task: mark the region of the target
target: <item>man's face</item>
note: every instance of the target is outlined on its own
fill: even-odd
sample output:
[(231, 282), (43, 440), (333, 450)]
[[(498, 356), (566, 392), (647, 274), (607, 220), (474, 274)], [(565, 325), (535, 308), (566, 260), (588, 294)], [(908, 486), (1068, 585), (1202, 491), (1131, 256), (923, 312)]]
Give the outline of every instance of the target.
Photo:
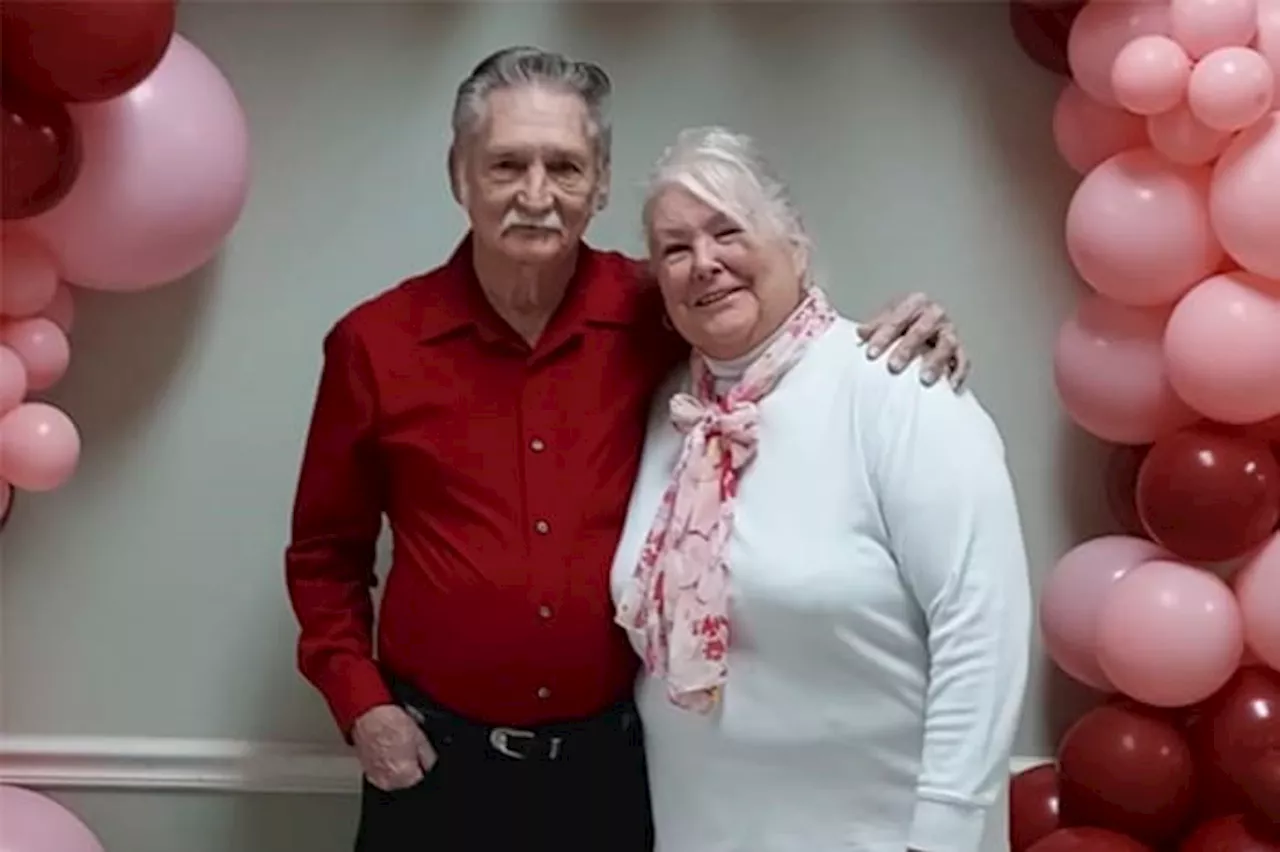
[(470, 138), (459, 141), (456, 182), (459, 199), (468, 214), (477, 245), (481, 250), (495, 252), (514, 263), (537, 264), (555, 261), (573, 250), (585, 232), (607, 185), (608, 175), (600, 166), (589, 130), (589, 115), (584, 101), (574, 94), (537, 86), (524, 86), (497, 90), (489, 96), (486, 120)]

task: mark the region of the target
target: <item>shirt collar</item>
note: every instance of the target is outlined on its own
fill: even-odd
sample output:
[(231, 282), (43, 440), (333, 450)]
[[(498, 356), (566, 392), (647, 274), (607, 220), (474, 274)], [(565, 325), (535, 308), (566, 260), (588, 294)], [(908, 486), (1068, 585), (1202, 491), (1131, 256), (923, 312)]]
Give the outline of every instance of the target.
[[(510, 334), (509, 330), (485, 298), (476, 277), (471, 257), (472, 235), (467, 233), (444, 265), (418, 279), (418, 302), (420, 340), (430, 342), (465, 329), (473, 329), (487, 339), (499, 339)], [(556, 318), (555, 323), (577, 326), (583, 323), (618, 326), (630, 325), (641, 317), (643, 300), (639, 264), (619, 254), (600, 252), (583, 243), (579, 250), (577, 268), (558, 312), (565, 315), (563, 319)]]

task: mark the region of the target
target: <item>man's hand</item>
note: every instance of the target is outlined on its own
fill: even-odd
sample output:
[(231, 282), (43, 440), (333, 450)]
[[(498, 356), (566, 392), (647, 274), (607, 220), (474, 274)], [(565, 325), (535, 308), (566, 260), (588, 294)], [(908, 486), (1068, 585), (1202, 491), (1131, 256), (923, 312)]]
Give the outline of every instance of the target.
[(371, 709), (357, 719), (352, 729), (352, 739), (364, 774), (375, 787), (388, 791), (407, 788), (417, 784), (434, 765), (437, 759), (436, 753), (418, 724), (402, 708), (392, 705), (381, 705)]
[(899, 372), (918, 357), (922, 358), (922, 380), (929, 386), (946, 374), (952, 386), (958, 390), (967, 378), (971, 366), (966, 352), (960, 344), (955, 328), (941, 305), (922, 293), (913, 293), (891, 304), (857, 330), (867, 345), (867, 356), (874, 360), (892, 347), (895, 351), (888, 366), (894, 373)]

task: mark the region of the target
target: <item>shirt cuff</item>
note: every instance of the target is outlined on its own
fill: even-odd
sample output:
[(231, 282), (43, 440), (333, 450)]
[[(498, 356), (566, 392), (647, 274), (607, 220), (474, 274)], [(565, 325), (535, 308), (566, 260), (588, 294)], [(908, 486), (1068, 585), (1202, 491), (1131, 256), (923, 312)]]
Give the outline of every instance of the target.
[(344, 739), (348, 744), (352, 743), (351, 731), (357, 719), (369, 710), (377, 706), (396, 703), (376, 663), (370, 659), (358, 659), (335, 664), (319, 686)]
[(985, 832), (987, 819), (990, 809), (982, 806), (927, 798), (917, 798), (907, 848), (921, 852), (979, 852)]

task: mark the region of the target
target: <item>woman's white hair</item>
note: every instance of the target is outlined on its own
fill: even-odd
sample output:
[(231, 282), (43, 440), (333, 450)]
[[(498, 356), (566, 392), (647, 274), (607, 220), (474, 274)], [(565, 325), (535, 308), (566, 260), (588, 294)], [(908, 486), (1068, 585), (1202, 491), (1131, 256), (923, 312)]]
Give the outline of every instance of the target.
[(802, 267), (807, 268), (811, 244), (805, 227), (784, 183), (774, 172), (750, 136), (733, 132), (725, 128), (712, 126), (686, 129), (680, 132), (675, 142), (665, 150), (652, 171), (645, 194), (643, 221), (646, 231), (650, 229), (653, 203), (664, 190), (677, 186), (729, 217), (749, 232), (780, 238), (793, 244)]

